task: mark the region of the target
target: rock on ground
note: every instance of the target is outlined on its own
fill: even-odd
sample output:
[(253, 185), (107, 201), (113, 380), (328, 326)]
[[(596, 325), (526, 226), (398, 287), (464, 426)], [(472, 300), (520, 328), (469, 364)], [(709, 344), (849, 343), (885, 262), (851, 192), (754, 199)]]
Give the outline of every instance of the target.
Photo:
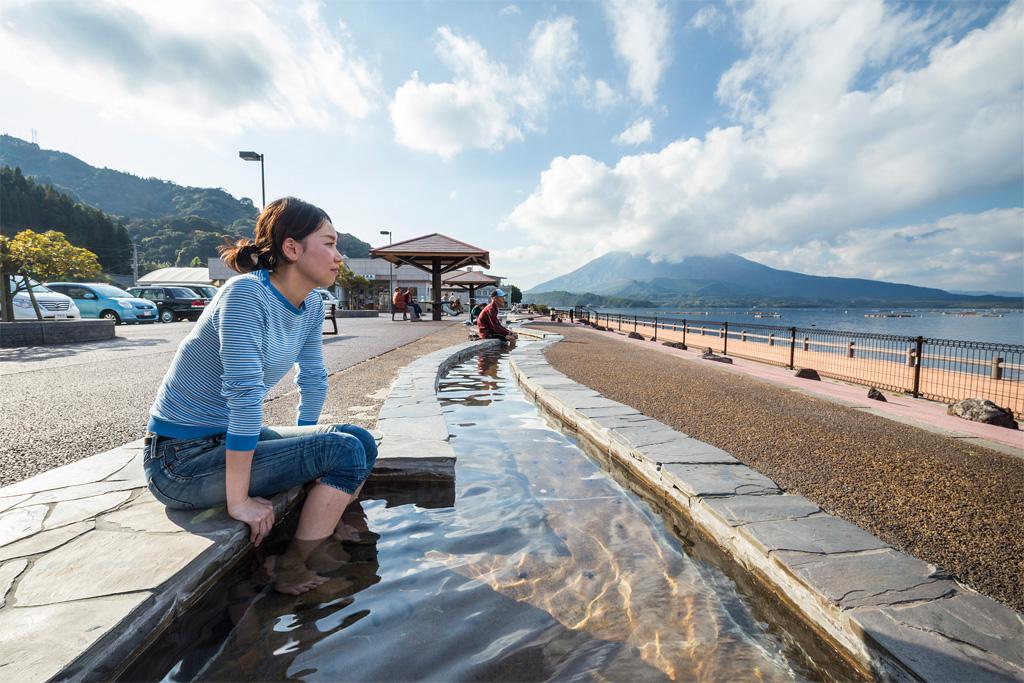
[(1018, 426), (1014, 418), (1012, 412), (997, 405), (991, 401), (975, 398), (968, 398), (955, 403), (948, 408), (947, 413), (965, 419), (1017, 430)]

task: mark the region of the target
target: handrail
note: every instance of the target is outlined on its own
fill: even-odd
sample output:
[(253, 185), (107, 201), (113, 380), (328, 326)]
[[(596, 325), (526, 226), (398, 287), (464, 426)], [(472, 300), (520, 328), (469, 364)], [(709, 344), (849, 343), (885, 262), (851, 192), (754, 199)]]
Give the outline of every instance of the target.
[[(681, 341), (685, 344), (712, 348), (715, 352), (788, 367), (813, 367), (820, 375), (941, 401), (951, 402), (970, 397), (986, 398), (1017, 413), (1024, 412), (1024, 345), (930, 338), (828, 329), (731, 322), (658, 316), (640, 316), (592, 312), (586, 309), (574, 309), (574, 320), (625, 332), (645, 331), (659, 341)], [(555, 308), (553, 313), (569, 320), (569, 310)]]

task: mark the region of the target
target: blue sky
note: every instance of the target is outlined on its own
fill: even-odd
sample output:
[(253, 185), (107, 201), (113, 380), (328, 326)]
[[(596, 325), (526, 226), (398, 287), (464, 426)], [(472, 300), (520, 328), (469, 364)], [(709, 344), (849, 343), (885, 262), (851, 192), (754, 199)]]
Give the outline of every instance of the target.
[(0, 65), (5, 104), (0, 129), (25, 139), (35, 127), (41, 146), (72, 153), (90, 163), (196, 186), (214, 186), (258, 200), (258, 168), (236, 158), (241, 148), (266, 154), (268, 197), (295, 194), (325, 207), (339, 229), (379, 245), (379, 229), (392, 229), (397, 240), (437, 231), (491, 249), (493, 270), (526, 287), (566, 272), (609, 250), (624, 249), (672, 260), (698, 253), (736, 252), (769, 265), (817, 274), (868, 277), (953, 289), (1024, 290), (1024, 17), (1021, 2), (961, 3), (803, 2), (663, 3), (650, 0), (560, 3), (456, 2), (210, 2), (132, 3), (109, 0), (1, 0), (0, 33), (7, 57)]

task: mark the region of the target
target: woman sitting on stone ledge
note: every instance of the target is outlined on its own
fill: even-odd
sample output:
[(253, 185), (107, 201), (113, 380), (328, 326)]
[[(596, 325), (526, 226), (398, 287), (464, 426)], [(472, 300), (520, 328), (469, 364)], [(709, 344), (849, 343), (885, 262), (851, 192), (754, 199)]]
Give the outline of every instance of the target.
[[(151, 493), (169, 507), (194, 509), (226, 504), (229, 516), (250, 526), (252, 543), (259, 545), (275, 524), (270, 496), (299, 485), (315, 482), (308, 492), (293, 539), (284, 554), (268, 559), (267, 568), (280, 592), (298, 595), (325, 581), (308, 567), (311, 553), (327, 538), (347, 535), (341, 517), (373, 467), (377, 453), (375, 441), (368, 431), (349, 424), (317, 425), (328, 388), (322, 353), (323, 301), (313, 288), (330, 286), (335, 281), (341, 257), (336, 248), (336, 232), (325, 211), (291, 196), (270, 203), (257, 219), (255, 241), (243, 240), (221, 249), (225, 263), (243, 275), (229, 279), (207, 307), (193, 331), (180, 345), (151, 409), (145, 449), (145, 471)], [(296, 427), (263, 427), (263, 400), (268, 391), (296, 364), (300, 401)]]

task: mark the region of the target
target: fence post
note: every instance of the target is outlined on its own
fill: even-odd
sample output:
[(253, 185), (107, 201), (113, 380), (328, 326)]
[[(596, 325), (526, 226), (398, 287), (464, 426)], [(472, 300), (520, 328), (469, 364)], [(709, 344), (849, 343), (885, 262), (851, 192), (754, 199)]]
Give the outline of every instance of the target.
[(855, 345), (855, 341), (850, 341), (848, 345), (848, 357), (850, 358), (854, 358), (855, 354), (854, 349)]
[(637, 330), (637, 317), (638, 316), (634, 315), (634, 334)]
[(791, 341), (790, 350), (789, 369), (794, 369), (795, 355), (796, 329), (795, 325), (791, 329)]
[(1004, 359), (1001, 357), (993, 357), (992, 361), (991, 374), (991, 379), (996, 380), (1002, 380), (1002, 369), (1001, 365)]
[(687, 325), (687, 321), (685, 318), (683, 321), (683, 338), (682, 343), (685, 347), (686, 343)]
[(728, 321), (723, 322), (723, 352), (722, 350), (723, 355), (727, 355), (728, 331)]
[(656, 315), (654, 318), (654, 330), (653, 341), (657, 342), (658, 320)]
[(923, 351), (923, 337), (919, 336), (916, 339), (915, 357), (914, 376), (914, 380), (912, 394), (914, 398), (918, 398), (920, 395), (920, 380)]
[(622, 318), (621, 314), (617, 314), (617, 319), (618, 331), (621, 332), (622, 328)]

